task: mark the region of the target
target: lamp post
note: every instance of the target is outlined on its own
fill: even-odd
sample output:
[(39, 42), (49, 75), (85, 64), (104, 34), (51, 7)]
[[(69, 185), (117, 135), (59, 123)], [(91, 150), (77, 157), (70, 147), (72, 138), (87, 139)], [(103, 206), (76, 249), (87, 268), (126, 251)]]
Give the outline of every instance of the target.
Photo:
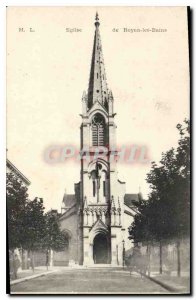
[(123, 258), (123, 268), (124, 270), (125, 262), (125, 246), (124, 248), (125, 243), (124, 238), (122, 242), (123, 246), (123, 254), (122, 252)]

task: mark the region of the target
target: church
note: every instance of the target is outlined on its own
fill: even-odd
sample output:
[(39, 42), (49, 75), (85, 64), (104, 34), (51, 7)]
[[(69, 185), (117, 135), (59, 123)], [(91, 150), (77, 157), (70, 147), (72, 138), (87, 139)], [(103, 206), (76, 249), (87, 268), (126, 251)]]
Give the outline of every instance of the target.
[[(117, 266), (123, 266), (125, 252), (133, 246), (131, 241), (128, 238), (128, 228), (132, 223), (136, 211), (133, 204), (133, 200), (138, 202), (142, 197), (141, 193), (135, 194), (126, 194), (126, 183), (119, 180), (117, 170), (117, 163), (118, 151), (115, 152), (115, 159), (111, 159), (112, 152), (111, 149), (116, 149), (116, 131), (114, 101), (112, 91), (108, 89), (99, 28), (100, 24), (98, 14), (96, 14), (95, 23), (95, 29), (88, 91), (83, 93), (82, 100), (82, 106), (80, 134), (81, 139), (80, 144), (81, 150), (86, 147), (91, 150), (85, 156), (81, 155), (80, 182), (75, 184), (75, 194), (64, 194), (61, 212), (59, 219), (61, 227), (68, 239), (67, 248), (62, 252), (53, 252), (53, 265), (68, 265), (73, 266), (82, 265), (88, 267), (100, 265)], [(106, 156), (98, 155), (94, 154), (100, 146), (100, 148), (106, 147), (108, 151)]]

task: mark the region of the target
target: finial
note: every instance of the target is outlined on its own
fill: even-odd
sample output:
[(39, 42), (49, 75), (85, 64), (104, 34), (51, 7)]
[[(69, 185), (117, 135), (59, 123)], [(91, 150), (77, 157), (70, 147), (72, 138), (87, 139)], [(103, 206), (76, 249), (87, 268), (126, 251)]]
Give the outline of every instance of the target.
[(98, 12), (96, 12), (95, 20), (98, 21), (99, 21), (99, 19)]
[(100, 25), (99, 20), (98, 12), (96, 12), (95, 21), (95, 26), (98, 27)]
[(109, 100), (113, 101), (113, 95), (111, 90), (109, 90)]

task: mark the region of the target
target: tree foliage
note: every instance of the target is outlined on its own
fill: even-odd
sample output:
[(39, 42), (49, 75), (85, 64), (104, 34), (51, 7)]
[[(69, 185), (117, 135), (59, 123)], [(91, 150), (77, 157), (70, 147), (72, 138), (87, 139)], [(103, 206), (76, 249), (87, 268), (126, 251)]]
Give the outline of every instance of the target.
[(136, 215), (133, 223), (129, 229), (130, 237), (132, 239), (136, 242), (141, 241), (160, 241), (164, 239), (179, 239), (189, 235), (190, 225), (190, 135), (190, 124), (188, 120), (184, 120), (184, 125), (178, 124), (177, 126), (180, 136), (177, 148), (173, 148), (162, 154), (159, 164), (152, 162), (152, 166), (150, 171), (147, 175), (147, 182), (149, 183), (151, 191), (147, 201), (142, 200), (135, 204), (138, 213)]
[(65, 247), (68, 243), (68, 237), (60, 228), (57, 214), (51, 211), (47, 213), (46, 212), (45, 218), (44, 233), (44, 237), (42, 241), (42, 248), (46, 250), (46, 251), (51, 250), (59, 251), (63, 251)]
[(28, 197), (27, 188), (21, 181), (17, 176), (12, 173), (7, 173), (7, 221), (8, 229), (9, 249), (14, 250), (15, 248), (19, 248), (34, 252), (34, 251), (39, 250), (48, 250), (52, 249), (56, 251), (60, 251), (64, 249), (68, 242), (68, 237), (61, 231), (58, 220), (58, 216), (50, 212), (46, 213), (44, 212), (45, 208), (43, 204), (43, 198), (36, 198), (31, 201)]
[(24, 229), (22, 238), (23, 240), (23, 249), (29, 250), (33, 251), (38, 250), (41, 248), (42, 242), (45, 235), (45, 219), (44, 212), (43, 199), (41, 198), (37, 198), (37, 196), (34, 200), (30, 201), (28, 201), (26, 206), (23, 223)]
[(23, 222), (25, 213), (26, 206), (28, 199), (27, 187), (23, 184), (19, 178), (12, 173), (7, 173), (6, 182), (6, 189), (7, 211), (7, 218), (8, 232), (9, 248), (12, 250), (18, 247), (18, 248), (22, 247), (23, 242), (22, 235), (22, 234), (24, 230), (24, 226)]

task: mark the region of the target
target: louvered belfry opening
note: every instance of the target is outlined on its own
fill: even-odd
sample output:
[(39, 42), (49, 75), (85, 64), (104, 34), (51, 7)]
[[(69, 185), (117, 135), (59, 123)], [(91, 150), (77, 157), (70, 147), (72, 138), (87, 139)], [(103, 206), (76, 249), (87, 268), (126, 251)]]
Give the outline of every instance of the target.
[(98, 113), (96, 114), (95, 114), (92, 120), (92, 146), (105, 146), (106, 144), (106, 126), (104, 117), (100, 114)]

